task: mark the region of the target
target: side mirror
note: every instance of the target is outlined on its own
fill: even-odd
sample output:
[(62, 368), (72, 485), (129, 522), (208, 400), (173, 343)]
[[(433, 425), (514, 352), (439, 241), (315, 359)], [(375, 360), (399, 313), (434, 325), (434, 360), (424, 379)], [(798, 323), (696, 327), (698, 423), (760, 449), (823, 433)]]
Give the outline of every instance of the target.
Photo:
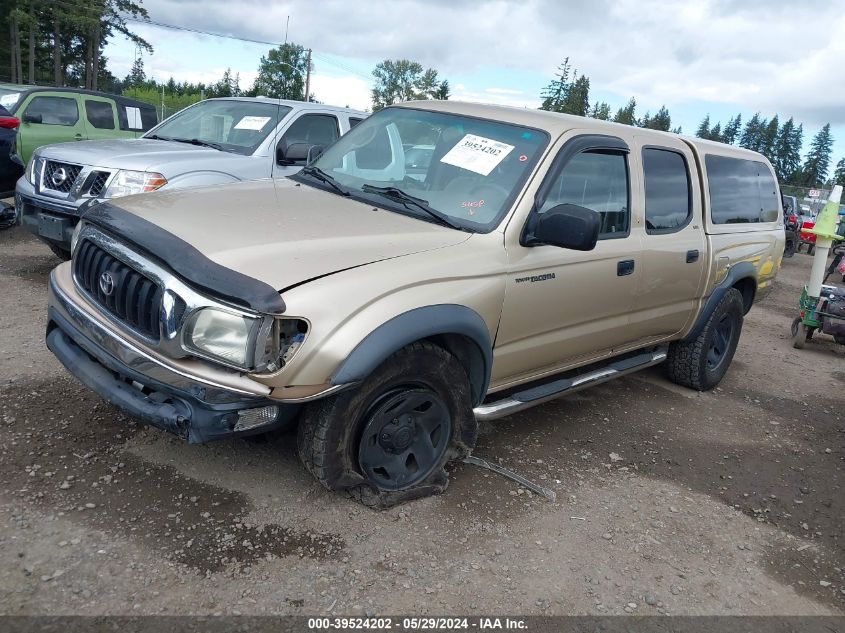
[(276, 155), (276, 160), (278, 164), (287, 166), (299, 164), (303, 164), (309, 161), (313, 155), (313, 150), (318, 147), (321, 153), (323, 147), (301, 142), (287, 143), (283, 141), (277, 146)]
[(600, 230), (601, 220), (599, 213), (593, 210), (576, 205), (567, 203), (558, 205), (539, 215), (531, 235), (529, 235), (528, 245), (537, 245), (546, 244), (579, 251), (589, 251), (595, 248)]
[(22, 118), (24, 123), (34, 123), (41, 124), (43, 121), (43, 116), (40, 114), (33, 114), (25, 113)]

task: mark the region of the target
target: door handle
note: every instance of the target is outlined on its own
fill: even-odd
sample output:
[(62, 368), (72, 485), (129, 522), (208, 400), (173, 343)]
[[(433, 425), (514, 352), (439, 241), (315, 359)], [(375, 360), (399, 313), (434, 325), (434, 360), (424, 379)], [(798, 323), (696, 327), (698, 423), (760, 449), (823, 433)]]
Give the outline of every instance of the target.
[(634, 260), (622, 260), (617, 263), (617, 276), (625, 276), (630, 275), (634, 272), (635, 264)]
[(693, 263), (699, 260), (699, 249), (694, 249), (692, 250), (688, 250), (686, 254), (686, 263)]

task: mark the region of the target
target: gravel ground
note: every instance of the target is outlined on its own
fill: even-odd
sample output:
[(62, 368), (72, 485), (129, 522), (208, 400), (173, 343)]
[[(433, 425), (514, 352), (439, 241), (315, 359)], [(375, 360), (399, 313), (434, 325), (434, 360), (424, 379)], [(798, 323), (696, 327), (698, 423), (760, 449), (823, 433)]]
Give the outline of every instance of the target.
[(189, 446), (161, 432), (138, 425), (90, 393), (63, 370), (43, 345), (47, 273), (58, 261), (19, 227), (0, 234), (0, 614), (360, 614), (443, 613), (598, 614), (845, 614), (845, 535), (843, 531), (845, 435), (845, 349), (823, 335), (800, 352), (791, 348), (789, 329), (800, 287), (809, 274), (810, 258), (800, 254), (785, 262), (774, 292), (750, 312), (731, 371), (718, 389), (702, 395), (670, 384), (657, 368), (483, 426), (476, 452), (557, 491), (557, 501), (552, 504), (494, 473), (468, 465), (455, 466), (447, 493), (378, 514), (319, 487), (296, 462), (293, 436)]

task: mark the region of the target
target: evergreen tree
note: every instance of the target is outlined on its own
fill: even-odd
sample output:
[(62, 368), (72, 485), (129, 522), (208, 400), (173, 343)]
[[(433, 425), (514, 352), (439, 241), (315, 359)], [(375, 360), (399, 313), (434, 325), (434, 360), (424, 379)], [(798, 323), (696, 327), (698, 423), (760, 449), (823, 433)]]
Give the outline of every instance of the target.
[(787, 182), (800, 166), (800, 153), (802, 138), (802, 132), (795, 127), (793, 118), (791, 116), (781, 127), (774, 144), (773, 155), (770, 159), (775, 169), (779, 182)]
[(828, 123), (814, 137), (802, 168), (802, 177), (804, 186), (813, 187), (823, 185), (830, 165), (833, 142), (833, 138), (830, 132), (830, 124)]
[(721, 142), (722, 136), (721, 123), (717, 122), (715, 126), (712, 127), (707, 137), (707, 138), (714, 141)]
[(600, 120), (608, 121), (610, 118), (610, 106), (605, 102), (596, 102), (588, 115), (591, 117)]
[(135, 60), (129, 73), (124, 81), (124, 84), (135, 87), (141, 87), (146, 81), (146, 77), (145, 73), (143, 60), (139, 55)]
[(560, 112), (581, 116), (587, 116), (589, 109), (589, 95), (590, 81), (586, 76), (581, 75), (569, 86), (563, 103)]
[(845, 158), (841, 158), (836, 165), (836, 166), (832, 180), (832, 185), (839, 185), (845, 187)]
[(555, 77), (546, 88), (542, 91), (541, 96), (543, 99), (540, 109), (549, 111), (560, 112), (567, 97), (571, 85), (569, 81), (571, 70), (569, 63), (569, 57), (567, 57), (559, 67)]
[(739, 144), (743, 148), (755, 150), (759, 144), (761, 121), (759, 112), (757, 112), (747, 123), (740, 137)]
[(708, 113), (700, 124), (695, 134), (698, 138), (709, 139), (710, 137), (710, 118)]
[(730, 119), (723, 131), (721, 141), (728, 144), (734, 144), (738, 136), (741, 125), (741, 114), (737, 114), (734, 118)]
[(671, 127), (671, 118), (667, 109), (664, 104), (652, 118), (644, 117), (645, 121), (643, 123), (642, 127), (658, 130), (669, 131)]
[(776, 114), (768, 123), (762, 131), (758, 150), (772, 162), (774, 161), (774, 150), (779, 134), (779, 118)]
[(637, 123), (635, 113), (636, 105), (636, 101), (633, 96), (626, 105), (618, 110), (613, 119), (614, 122), (635, 126)]

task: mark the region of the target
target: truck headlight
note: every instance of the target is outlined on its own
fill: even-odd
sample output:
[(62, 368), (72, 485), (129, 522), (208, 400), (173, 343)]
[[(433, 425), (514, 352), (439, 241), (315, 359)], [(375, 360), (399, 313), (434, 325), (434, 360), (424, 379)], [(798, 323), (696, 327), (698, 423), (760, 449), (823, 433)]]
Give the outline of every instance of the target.
[(30, 184), (35, 185), (41, 170), (41, 165), (43, 161), (36, 153), (33, 153), (28, 162), (25, 171), (25, 178)]
[(161, 173), (129, 170), (119, 170), (104, 194), (104, 198), (112, 198), (154, 191), (167, 184), (166, 178)]
[(190, 318), (186, 326), (184, 340), (186, 346), (200, 353), (246, 370), (252, 369), (254, 359), (252, 351), (263, 320), (212, 308), (204, 308), (195, 312)]

